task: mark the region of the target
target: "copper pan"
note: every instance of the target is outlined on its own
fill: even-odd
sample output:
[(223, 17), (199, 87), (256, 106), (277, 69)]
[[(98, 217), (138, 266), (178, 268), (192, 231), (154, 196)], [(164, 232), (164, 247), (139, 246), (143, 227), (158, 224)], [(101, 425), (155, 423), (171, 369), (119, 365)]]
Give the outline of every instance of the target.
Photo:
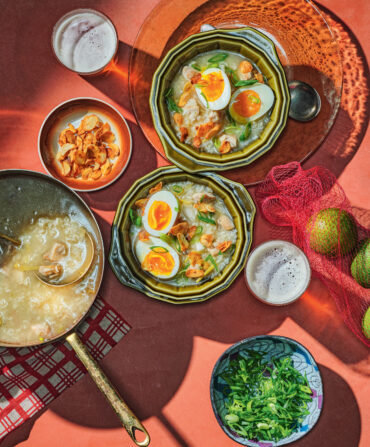
[[(98, 283), (90, 305), (94, 302), (102, 280), (104, 265), (104, 248), (101, 233), (97, 223), (91, 211), (83, 200), (72, 190), (61, 182), (51, 177), (37, 172), (26, 170), (0, 170), (0, 232), (5, 233), (12, 237), (20, 234), (22, 227), (35, 217), (35, 212), (39, 215), (54, 215), (73, 214), (91, 235), (95, 245), (95, 257), (94, 264), (97, 269)], [(139, 446), (149, 446), (150, 438), (145, 428), (129, 408), (102, 370), (92, 357), (85, 346), (77, 335), (76, 328), (88, 312), (90, 308), (81, 316), (75, 326), (51, 339), (35, 344), (40, 345), (58, 340), (66, 340), (74, 350), (77, 356), (84, 365), (93, 380), (110, 404), (135, 444)], [(0, 241), (0, 266), (7, 255), (8, 246), (6, 241)], [(0, 340), (0, 346), (14, 347), (18, 348), (23, 347), (22, 343), (10, 345)], [(136, 432), (141, 432), (146, 436), (142, 442), (136, 439)]]

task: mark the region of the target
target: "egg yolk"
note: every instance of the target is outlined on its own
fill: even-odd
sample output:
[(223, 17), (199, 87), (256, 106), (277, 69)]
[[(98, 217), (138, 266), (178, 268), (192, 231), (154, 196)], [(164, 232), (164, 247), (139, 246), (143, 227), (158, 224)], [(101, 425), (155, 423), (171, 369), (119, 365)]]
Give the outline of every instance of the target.
[(206, 75), (203, 75), (200, 84), (202, 84), (201, 90), (209, 102), (212, 102), (218, 99), (222, 94), (224, 90), (224, 80), (221, 72), (213, 72)]
[(175, 262), (172, 256), (169, 252), (150, 251), (145, 257), (142, 263), (142, 268), (147, 271), (151, 272), (152, 274), (157, 276), (160, 275), (165, 275), (169, 276), (172, 272), (175, 265)]
[(232, 107), (236, 113), (240, 116), (245, 117), (250, 117), (256, 114), (260, 110), (261, 104), (261, 100), (259, 94), (252, 90), (243, 90), (237, 97)]
[(148, 224), (152, 229), (160, 231), (167, 227), (170, 223), (172, 215), (171, 208), (166, 202), (160, 201), (154, 201), (149, 210), (148, 215)]

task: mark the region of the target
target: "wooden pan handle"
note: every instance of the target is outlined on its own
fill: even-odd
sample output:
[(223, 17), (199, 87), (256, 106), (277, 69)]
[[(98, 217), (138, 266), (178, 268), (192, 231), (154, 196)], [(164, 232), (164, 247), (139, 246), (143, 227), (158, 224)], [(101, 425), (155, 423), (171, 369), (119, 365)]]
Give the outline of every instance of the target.
[[(144, 447), (148, 446), (150, 442), (150, 436), (144, 427), (123, 400), (103, 371), (92, 357), (83, 343), (74, 331), (65, 338), (71, 346), (93, 380), (110, 404), (130, 436), (137, 446)], [(139, 431), (145, 434), (145, 439), (141, 441), (136, 440), (135, 431)]]

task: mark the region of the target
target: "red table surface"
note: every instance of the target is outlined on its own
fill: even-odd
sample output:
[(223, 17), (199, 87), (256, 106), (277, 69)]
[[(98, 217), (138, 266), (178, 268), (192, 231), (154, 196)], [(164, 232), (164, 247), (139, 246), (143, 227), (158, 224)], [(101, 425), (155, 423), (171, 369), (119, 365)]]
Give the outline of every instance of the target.
[[(231, 447), (237, 445), (223, 433), (213, 415), (209, 395), (209, 384), (212, 368), (220, 354), (231, 344), (246, 337), (258, 334), (278, 334), (295, 338), (309, 349), (318, 362), (324, 383), (324, 405), (322, 415), (316, 427), (295, 445), (302, 447), (349, 447), (370, 445), (370, 363), (369, 352), (344, 325), (325, 287), (315, 277), (302, 299), (290, 306), (271, 308), (255, 300), (248, 292), (242, 274), (228, 291), (205, 303), (179, 307), (149, 299), (137, 292), (121, 285), (107, 265), (101, 293), (133, 326), (131, 333), (109, 353), (102, 363), (104, 369), (151, 434), (153, 447)], [(23, 168), (43, 171), (37, 152), (37, 135), (44, 116), (57, 104), (72, 97), (89, 96), (103, 99), (115, 105), (129, 121), (134, 143), (133, 157), (125, 174), (112, 186), (99, 192), (81, 195), (97, 215), (107, 250), (110, 242), (110, 227), (118, 201), (135, 179), (164, 164), (145, 139), (134, 119), (128, 93), (127, 70), (131, 48), (141, 23), (158, 0), (63, 0), (1, 0), (0, 29), (0, 168)], [(65, 392), (42, 413), (13, 432), (3, 441), (2, 446), (59, 447), (132, 446), (132, 442), (89, 377), (85, 376), (80, 382)], [(107, 78), (83, 78), (62, 68), (53, 57), (50, 44), (52, 26), (62, 14), (77, 7), (92, 7), (104, 12), (114, 20), (121, 42), (119, 56), (121, 72)], [(359, 208), (369, 208), (369, 152), (370, 132), (367, 131), (354, 157), (347, 163), (335, 155), (336, 139), (329, 137), (321, 148), (305, 164), (305, 168), (320, 163), (334, 169), (352, 204)], [(353, 32), (368, 56), (370, 45), (368, 0), (321, 0), (321, 4), (339, 17)], [(253, 245), (274, 237), (274, 229), (257, 216)], [(333, 129), (340, 131), (340, 114)]]

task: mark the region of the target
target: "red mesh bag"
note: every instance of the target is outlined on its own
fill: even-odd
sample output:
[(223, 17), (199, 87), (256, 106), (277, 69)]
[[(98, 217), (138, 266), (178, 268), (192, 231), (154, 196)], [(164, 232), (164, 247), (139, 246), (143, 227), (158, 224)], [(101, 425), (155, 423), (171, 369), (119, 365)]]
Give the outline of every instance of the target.
[[(307, 255), (312, 269), (327, 286), (346, 324), (358, 338), (370, 347), (370, 272), (370, 230), (358, 222), (353, 214), (353, 210), (343, 190), (338, 183), (335, 176), (327, 169), (318, 166), (304, 171), (298, 162), (293, 162), (288, 164), (275, 167), (270, 171), (263, 183), (258, 186), (256, 193), (256, 199), (263, 216), (270, 222), (279, 226), (291, 226), (293, 233), (293, 240)], [(367, 311), (366, 323), (364, 317)]]

